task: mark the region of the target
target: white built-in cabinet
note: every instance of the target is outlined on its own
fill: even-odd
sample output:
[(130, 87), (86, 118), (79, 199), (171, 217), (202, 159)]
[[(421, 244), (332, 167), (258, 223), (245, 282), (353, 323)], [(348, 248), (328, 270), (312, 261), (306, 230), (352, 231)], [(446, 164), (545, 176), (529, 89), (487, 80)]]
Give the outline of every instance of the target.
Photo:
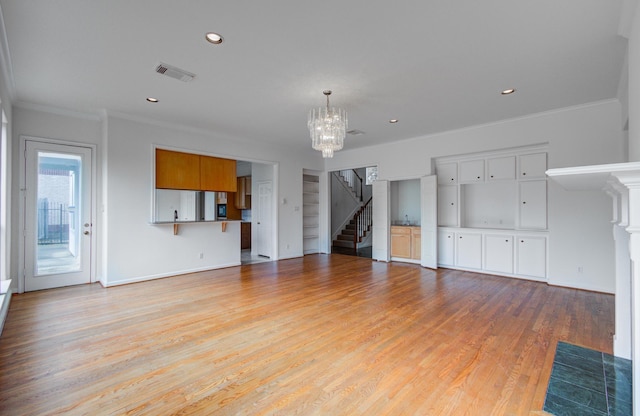
[(514, 272), (513, 266), (514, 262), (514, 252), (513, 235), (503, 235), (486, 233), (484, 236), (484, 269), (489, 272), (493, 272), (511, 274)]
[(547, 155), (545, 146), (524, 148), (456, 157), (449, 157), (436, 160), (436, 170), (438, 181), (438, 265), (445, 267), (540, 280), (546, 280), (548, 242), (547, 223)]
[(304, 174), (303, 177), (303, 250), (304, 254), (319, 253), (319, 176)]

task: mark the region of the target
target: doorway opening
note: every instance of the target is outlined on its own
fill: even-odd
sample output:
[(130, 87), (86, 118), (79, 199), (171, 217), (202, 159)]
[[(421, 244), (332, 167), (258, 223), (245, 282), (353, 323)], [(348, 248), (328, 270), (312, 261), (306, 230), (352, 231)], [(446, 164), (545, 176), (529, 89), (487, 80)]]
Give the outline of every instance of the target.
[(331, 252), (336, 253), (369, 258), (372, 257), (373, 202), (372, 193), (372, 185), (377, 177), (377, 167), (362, 167), (331, 172), (330, 176), (331, 186), (331, 227), (332, 239)]

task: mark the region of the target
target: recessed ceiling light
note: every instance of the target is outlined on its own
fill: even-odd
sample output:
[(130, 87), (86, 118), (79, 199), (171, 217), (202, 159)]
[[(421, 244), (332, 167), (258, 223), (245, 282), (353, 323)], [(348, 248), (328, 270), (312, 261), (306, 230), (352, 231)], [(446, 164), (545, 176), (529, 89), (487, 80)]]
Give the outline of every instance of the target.
[(220, 44), (223, 42), (223, 38), (220, 34), (213, 32), (210, 32), (206, 33), (205, 37), (207, 41), (213, 44)]
[(147, 101), (151, 103), (157, 103), (159, 100), (157, 98), (149, 97), (145, 99), (147, 100)]
[(399, 120), (397, 119), (391, 119), (390, 118), (389, 123), (393, 124), (398, 123)]
[(501, 94), (504, 95), (509, 95), (515, 92), (517, 90), (513, 88), (509, 89), (507, 89), (502, 91)]

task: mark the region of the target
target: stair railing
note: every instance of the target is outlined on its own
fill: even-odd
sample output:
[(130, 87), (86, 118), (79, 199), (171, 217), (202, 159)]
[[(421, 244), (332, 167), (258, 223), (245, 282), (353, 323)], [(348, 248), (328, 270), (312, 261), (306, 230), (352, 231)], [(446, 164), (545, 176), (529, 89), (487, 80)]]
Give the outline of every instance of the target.
[(357, 245), (371, 228), (372, 224), (372, 198), (368, 198), (370, 199), (358, 210), (354, 216), (354, 221), (356, 226), (356, 230), (354, 234), (354, 250), (357, 250)]
[(363, 179), (359, 175), (354, 169), (343, 170), (339, 171), (339, 174), (348, 185), (353, 191), (358, 199), (362, 202), (363, 194)]

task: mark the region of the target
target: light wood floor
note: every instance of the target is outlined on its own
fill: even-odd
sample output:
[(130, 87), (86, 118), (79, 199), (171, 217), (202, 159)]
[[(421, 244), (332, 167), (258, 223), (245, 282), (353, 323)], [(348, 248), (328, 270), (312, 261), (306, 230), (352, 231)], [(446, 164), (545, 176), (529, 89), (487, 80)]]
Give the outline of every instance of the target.
[(328, 415), (519, 415), (540, 414), (558, 339), (611, 353), (614, 310), (614, 296), (549, 286), (545, 284), (442, 269), (437, 272), (414, 265), (377, 263), (372, 260), (333, 254), (244, 266), (105, 289), (96, 284), (14, 295), (0, 345), (0, 414), (23, 415), (64, 414)]

